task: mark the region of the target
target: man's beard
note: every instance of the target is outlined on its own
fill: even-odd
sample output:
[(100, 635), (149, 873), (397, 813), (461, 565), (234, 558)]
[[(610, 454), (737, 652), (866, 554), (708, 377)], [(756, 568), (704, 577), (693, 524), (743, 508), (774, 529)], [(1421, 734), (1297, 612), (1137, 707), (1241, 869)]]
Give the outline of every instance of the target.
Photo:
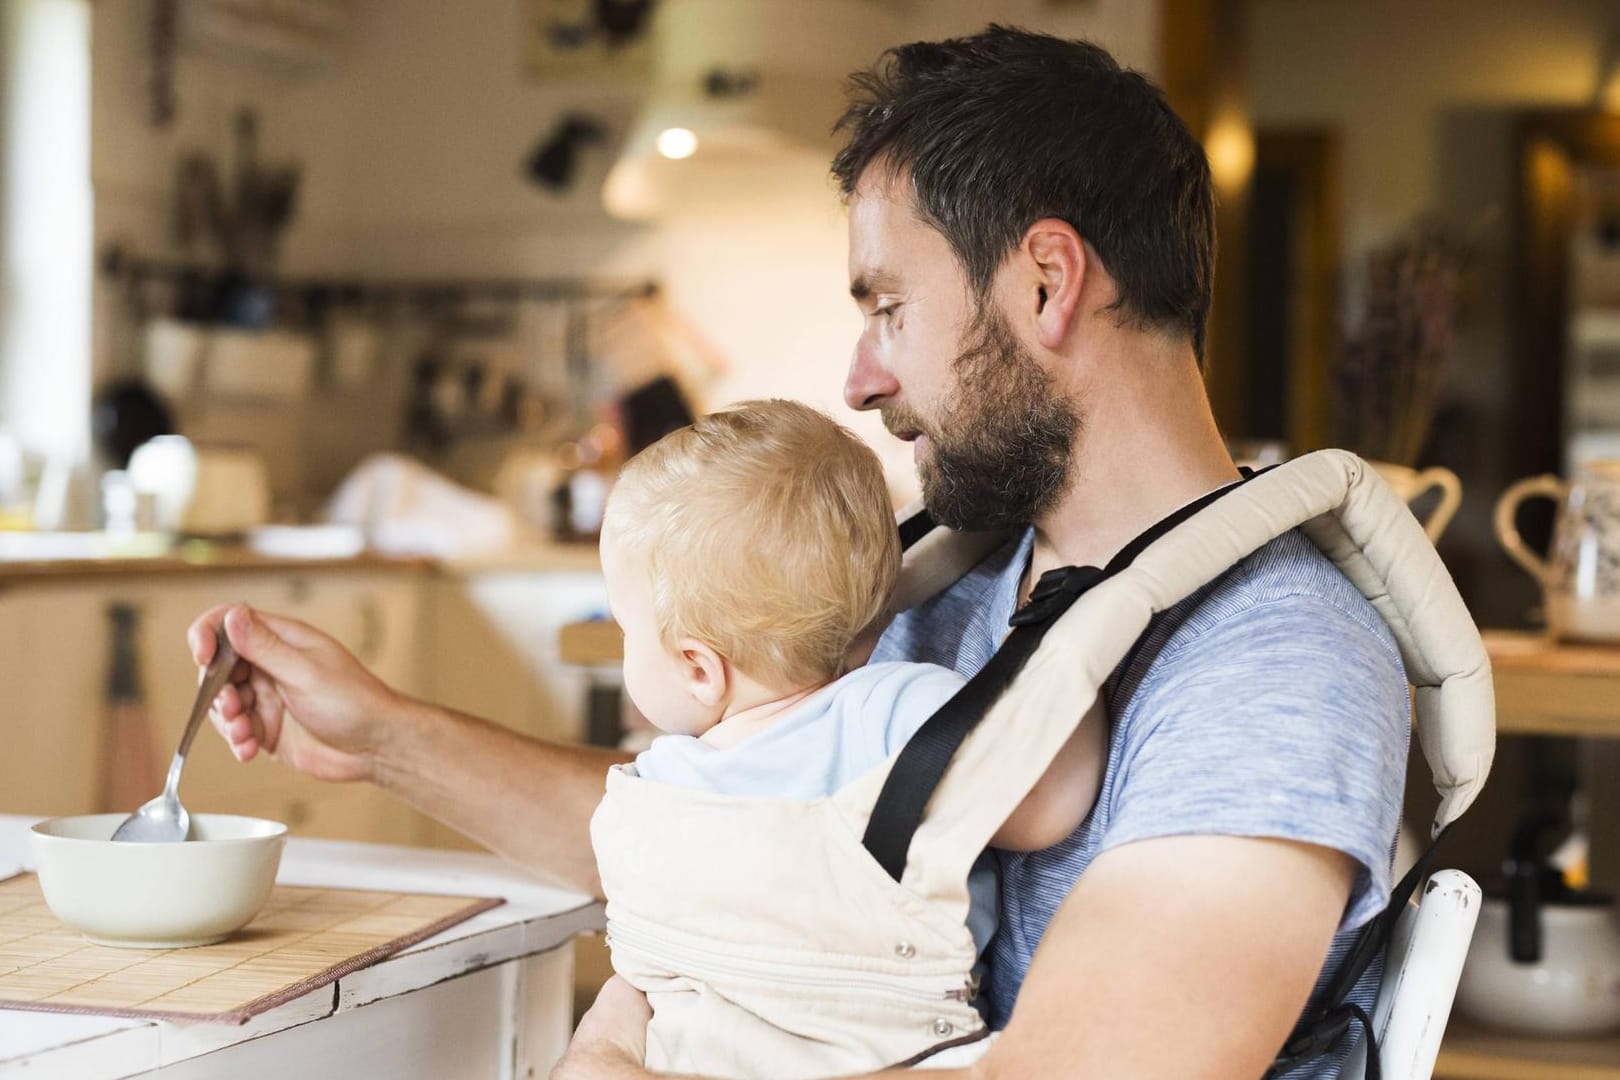
[(1057, 393), (1052, 380), (1014, 335), (999, 313), (987, 307), (980, 313), (980, 337), (953, 361), (956, 386), (936, 421), (928, 422), (909, 408), (898, 406), (883, 410), (884, 423), (891, 432), (920, 432), (928, 437), (931, 447), (918, 466), (925, 505), (936, 522), (958, 530), (1009, 529), (1032, 523), (1055, 504), (1067, 487), (1080, 421), (1077, 411)]

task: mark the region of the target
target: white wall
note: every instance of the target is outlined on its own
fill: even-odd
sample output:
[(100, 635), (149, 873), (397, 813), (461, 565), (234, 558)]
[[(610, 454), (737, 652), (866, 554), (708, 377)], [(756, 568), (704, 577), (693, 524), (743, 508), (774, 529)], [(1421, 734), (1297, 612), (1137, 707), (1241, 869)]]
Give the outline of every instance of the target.
[[(705, 405), (764, 394), (797, 396), (842, 415), (841, 378), (858, 324), (846, 294), (844, 225), (822, 156), (787, 156), (765, 168), (714, 177), (703, 195), (650, 228), (615, 223), (600, 209), (599, 188), (613, 154), (604, 148), (589, 155), (575, 190), (563, 197), (540, 190), (521, 177), (521, 165), (538, 139), (565, 111), (583, 109), (628, 127), (645, 86), (538, 83), (525, 71), (520, 50), (521, 0), (360, 0), (349, 42), (330, 72), (293, 81), (257, 75), (189, 56), (181, 66), (181, 117), (174, 132), (152, 132), (141, 117), (140, 3), (97, 4), (95, 167), (100, 240), (124, 234), (147, 246), (158, 240), (174, 155), (184, 145), (227, 146), (230, 115), (241, 101), (261, 108), (266, 154), (297, 157), (305, 163), (305, 202), (285, 248), (287, 269), (398, 275), (600, 274), (657, 276), (674, 304), (721, 352), (729, 366)], [(871, 53), (900, 40), (972, 32), (992, 19), (1102, 40), (1128, 64), (1152, 70), (1157, 61), (1157, 5), (1139, 0), (1099, 0), (1083, 5), (1055, 5), (1032, 0), (947, 0), (901, 5), (873, 0), (870, 21), (849, 31), (871, 36)], [(909, 487), (910, 453), (883, 434), (875, 416), (850, 421), (888, 453), (901, 494)], [(103, 319), (99, 371), (116, 367), (118, 345)], [(836, 89), (813, 104), (831, 122), (841, 105)]]

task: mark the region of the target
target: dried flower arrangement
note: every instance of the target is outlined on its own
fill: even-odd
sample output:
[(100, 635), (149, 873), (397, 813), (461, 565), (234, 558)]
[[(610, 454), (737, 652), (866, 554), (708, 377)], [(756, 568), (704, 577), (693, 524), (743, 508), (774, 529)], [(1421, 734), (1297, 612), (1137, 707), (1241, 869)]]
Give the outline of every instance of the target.
[(1366, 258), (1363, 309), (1359, 325), (1344, 333), (1331, 373), (1334, 443), (1370, 459), (1408, 466), (1417, 464), (1455, 351), (1456, 324), (1469, 252), (1456, 233), (1435, 219), (1423, 219), (1393, 241), (1370, 252)]

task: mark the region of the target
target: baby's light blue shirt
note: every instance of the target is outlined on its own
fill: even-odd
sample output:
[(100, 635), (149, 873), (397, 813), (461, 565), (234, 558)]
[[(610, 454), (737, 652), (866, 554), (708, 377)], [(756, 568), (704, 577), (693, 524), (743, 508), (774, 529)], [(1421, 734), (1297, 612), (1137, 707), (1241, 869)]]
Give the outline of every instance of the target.
[(805, 698), (773, 725), (733, 746), (718, 748), (689, 735), (661, 735), (636, 759), (635, 768), (642, 777), (676, 786), (728, 795), (777, 797), (806, 800), (828, 795), (880, 764), (901, 747), (929, 717), (965, 683), (963, 677), (948, 668), (928, 663), (888, 662), (859, 667)]

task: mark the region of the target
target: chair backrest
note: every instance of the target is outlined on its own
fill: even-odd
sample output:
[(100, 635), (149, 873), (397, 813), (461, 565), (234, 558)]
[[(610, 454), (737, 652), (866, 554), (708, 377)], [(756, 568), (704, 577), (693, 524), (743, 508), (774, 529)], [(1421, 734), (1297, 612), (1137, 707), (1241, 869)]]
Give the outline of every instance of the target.
[[(1430, 1080), (1481, 905), (1481, 889), (1468, 875), (1452, 868), (1436, 871), (1424, 886), (1418, 903), (1410, 904), (1398, 920), (1389, 947), (1372, 1018), (1379, 1045), (1379, 1057), (1383, 1080)], [(1347, 1080), (1359, 1080), (1365, 1073), (1366, 1040), (1360, 1040), (1341, 1074)]]

